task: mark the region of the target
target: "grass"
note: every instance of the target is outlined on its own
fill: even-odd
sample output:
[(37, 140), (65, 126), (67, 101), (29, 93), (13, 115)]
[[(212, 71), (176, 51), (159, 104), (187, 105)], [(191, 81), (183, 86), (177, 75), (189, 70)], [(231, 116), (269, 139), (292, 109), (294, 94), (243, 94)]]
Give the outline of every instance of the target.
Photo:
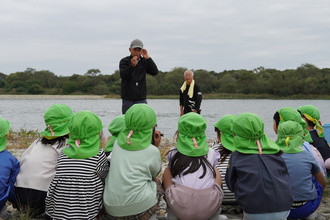
[[(10, 130), (9, 134), (7, 136), (7, 145), (6, 149), (8, 150), (15, 149), (27, 149), (31, 144), (35, 140), (41, 137), (38, 130), (31, 130), (21, 129), (17, 131)], [(160, 151), (162, 160), (164, 163), (167, 151), (173, 146), (173, 140), (165, 139), (163, 139), (160, 145)], [(106, 142), (107, 142), (107, 138), (102, 138), (101, 143), (101, 148), (105, 148)]]
[(10, 130), (9, 134), (7, 136), (7, 149), (24, 149), (28, 148), (31, 143), (36, 139), (40, 137), (38, 130), (31, 130), (19, 129), (21, 130), (17, 131)]

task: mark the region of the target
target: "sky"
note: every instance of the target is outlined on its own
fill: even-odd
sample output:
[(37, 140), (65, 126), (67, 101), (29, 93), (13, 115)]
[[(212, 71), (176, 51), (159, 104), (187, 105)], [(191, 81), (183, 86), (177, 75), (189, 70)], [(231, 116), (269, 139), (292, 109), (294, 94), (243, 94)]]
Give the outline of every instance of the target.
[(102, 74), (113, 74), (118, 68), (120, 59), (129, 55), (129, 46), (131, 41), (137, 38), (143, 41), (145, 47), (161, 71), (166, 72), (176, 67), (182, 67), (193, 70), (201, 69), (218, 72), (242, 69), (252, 70), (259, 67), (270, 68), (281, 70), (294, 69), (306, 63), (314, 65), (319, 68), (330, 68), (330, 1), (324, 0), (170, 0), (163, 1), (151, 0), (35, 0), (0, 0), (0, 72), (7, 75), (30, 68), (50, 71), (59, 76), (84, 75), (89, 69), (99, 69)]

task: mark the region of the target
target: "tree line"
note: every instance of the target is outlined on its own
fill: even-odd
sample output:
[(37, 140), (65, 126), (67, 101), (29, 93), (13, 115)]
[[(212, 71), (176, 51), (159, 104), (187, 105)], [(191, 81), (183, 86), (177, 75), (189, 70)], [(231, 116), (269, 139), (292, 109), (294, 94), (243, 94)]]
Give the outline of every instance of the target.
[[(241, 70), (226, 70), (222, 72), (209, 71), (201, 69), (197, 70), (193, 70), (196, 83), (201, 87), (203, 94), (266, 94), (279, 97), (295, 95), (330, 95), (330, 68), (319, 68), (311, 64), (304, 64), (295, 69), (278, 70), (261, 67), (251, 70), (239, 69)], [(0, 94), (47, 94), (51, 95), (58, 94), (68, 95), (70, 94), (115, 95), (120, 95), (121, 83), (119, 69), (110, 75), (103, 75), (99, 69), (90, 69), (83, 75), (74, 74), (71, 76), (58, 76), (47, 70), (38, 71), (32, 68), (27, 68), (25, 71), (12, 73), (7, 75), (0, 72)], [(151, 76), (147, 75), (147, 83), (148, 95), (162, 96), (171, 95), (178, 95), (179, 89), (184, 81), (183, 74), (188, 68), (177, 67), (167, 72), (160, 71), (157, 76)]]

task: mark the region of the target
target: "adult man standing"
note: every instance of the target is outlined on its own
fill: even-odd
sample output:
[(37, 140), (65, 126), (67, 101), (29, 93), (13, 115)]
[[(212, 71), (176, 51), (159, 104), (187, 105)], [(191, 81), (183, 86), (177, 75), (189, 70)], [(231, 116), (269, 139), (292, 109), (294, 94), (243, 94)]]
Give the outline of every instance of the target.
[(184, 77), (185, 81), (180, 89), (180, 116), (189, 112), (195, 112), (200, 114), (201, 109), (200, 108), (202, 100), (202, 93), (199, 86), (195, 83), (193, 71), (188, 70), (184, 72)]
[(133, 105), (137, 103), (147, 103), (146, 96), (147, 92), (146, 83), (146, 75), (147, 73), (154, 76), (158, 74), (158, 69), (156, 65), (150, 56), (147, 50), (143, 48), (143, 43), (140, 39), (136, 39), (131, 42), (129, 50), (130, 52), (130, 56), (125, 57), (120, 61), (119, 65), (121, 80), (122, 78), (121, 85), (122, 111), (123, 114)]

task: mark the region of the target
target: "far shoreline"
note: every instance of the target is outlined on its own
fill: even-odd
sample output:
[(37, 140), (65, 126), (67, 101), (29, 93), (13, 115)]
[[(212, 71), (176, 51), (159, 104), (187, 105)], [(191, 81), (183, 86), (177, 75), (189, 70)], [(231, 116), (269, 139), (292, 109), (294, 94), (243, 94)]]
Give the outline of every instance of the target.
[[(121, 99), (120, 95), (54, 95), (44, 94), (34, 95), (28, 94), (30, 95), (24, 94), (20, 95), (16, 94), (0, 94), (0, 100), (91, 100), (114, 99)], [(282, 100), (330, 100), (330, 96), (328, 95), (319, 96), (315, 95), (306, 95), (304, 96), (300, 95), (296, 95), (285, 97), (280, 97), (274, 96), (267, 94), (203, 94), (203, 99), (259, 99)], [(146, 99), (178, 99), (179, 97), (175, 95), (166, 95), (160, 96), (152, 95), (148, 95)]]
[(105, 96), (101, 95), (0, 95), (0, 100), (93, 100), (106, 99)]

